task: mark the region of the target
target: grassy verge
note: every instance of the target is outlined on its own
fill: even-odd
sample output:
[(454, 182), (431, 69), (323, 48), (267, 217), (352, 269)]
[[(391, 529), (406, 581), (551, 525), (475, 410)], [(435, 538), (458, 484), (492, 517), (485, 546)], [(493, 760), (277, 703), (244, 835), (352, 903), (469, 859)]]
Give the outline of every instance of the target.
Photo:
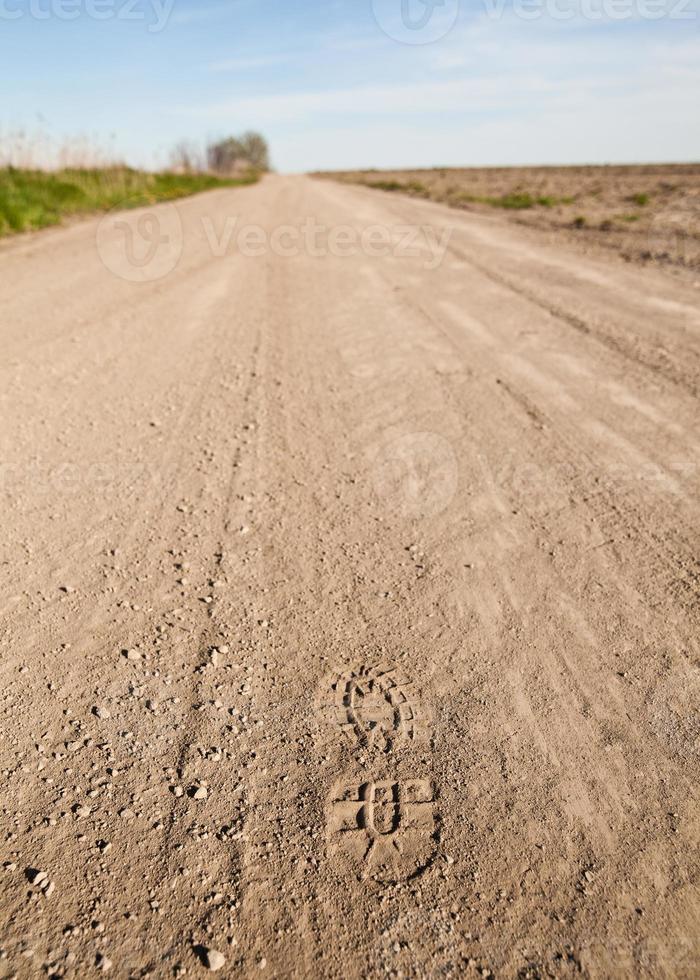
[(57, 225), (66, 217), (110, 210), (117, 207), (132, 208), (180, 198), (214, 188), (251, 184), (257, 181), (259, 175), (251, 173), (232, 180), (205, 174), (148, 173), (127, 168), (91, 169), (70, 169), (54, 172), (46, 172), (6, 168), (0, 170), (0, 236)]
[[(459, 191), (447, 196), (447, 202), (452, 204), (479, 203), (508, 210), (525, 210), (537, 207), (544, 207), (551, 208), (561, 204), (568, 204), (573, 203), (574, 197), (557, 198), (550, 195), (533, 195), (526, 191), (518, 191), (496, 197), (475, 195)], [(394, 179), (382, 180), (365, 179), (359, 176), (354, 182), (363, 184), (372, 188), (392, 192), (398, 192), (428, 198), (433, 197), (430, 188), (417, 181), (402, 182)], [(442, 200), (442, 197), (434, 196), (435, 200)]]

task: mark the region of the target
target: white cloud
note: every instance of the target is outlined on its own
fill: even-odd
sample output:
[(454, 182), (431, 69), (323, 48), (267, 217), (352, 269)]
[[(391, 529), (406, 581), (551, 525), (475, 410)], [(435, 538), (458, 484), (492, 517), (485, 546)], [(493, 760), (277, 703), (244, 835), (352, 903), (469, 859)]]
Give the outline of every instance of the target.
[(467, 112), (472, 109), (507, 109), (517, 101), (546, 93), (556, 99), (556, 85), (533, 74), (519, 79), (517, 92), (513, 91), (510, 78), (484, 77), (439, 82), (364, 86), (321, 91), (313, 90), (256, 96), (242, 96), (204, 107), (191, 107), (183, 112), (210, 117), (226, 117), (234, 114), (238, 117), (255, 118), (261, 122), (300, 121), (326, 115), (349, 117), (385, 115), (413, 115), (417, 113), (442, 113)]
[[(700, 39), (667, 23), (642, 30), (621, 27), (600, 31), (583, 22), (523, 22), (509, 15), (497, 22), (482, 15), (459, 27), (439, 43), (408, 51), (400, 45), (383, 46), (381, 69), (368, 75), (375, 83), (345, 81), (323, 85), (314, 78), (295, 90), (293, 76), (285, 88), (273, 89), (271, 79), (254, 76), (266, 89), (256, 91), (235, 74), (222, 87), (226, 97), (170, 111), (205, 125), (263, 128), (270, 137), (279, 167), (293, 169), (368, 166), (426, 166), (437, 164), (553, 163), (692, 159), (700, 156), (700, 116), (697, 112), (697, 93), (700, 89)], [(252, 60), (251, 68), (288, 57), (282, 50)], [(232, 73), (244, 68), (245, 57), (222, 64)], [(349, 51), (367, 39), (347, 37), (340, 44)], [(356, 78), (342, 63), (335, 78)], [(288, 59), (293, 64), (299, 53), (291, 52)], [(338, 39), (329, 38), (324, 51)]]

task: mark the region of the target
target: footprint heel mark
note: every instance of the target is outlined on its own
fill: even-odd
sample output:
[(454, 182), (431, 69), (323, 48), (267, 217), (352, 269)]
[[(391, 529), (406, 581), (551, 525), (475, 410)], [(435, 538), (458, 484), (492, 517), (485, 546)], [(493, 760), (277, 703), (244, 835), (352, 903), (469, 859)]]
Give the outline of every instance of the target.
[(383, 881), (406, 880), (417, 876), (430, 867), (439, 843), (439, 822), (433, 785), (430, 779), (369, 780), (359, 784), (339, 784), (331, 796), (328, 821), (329, 853), (343, 873), (351, 872), (363, 878), (371, 876)]
[(335, 715), (337, 724), (350, 740), (364, 747), (377, 745), (389, 752), (398, 742), (416, 740), (420, 730), (418, 715), (412, 699), (408, 683), (397, 670), (376, 665), (359, 667), (342, 675), (333, 686), (335, 691)]

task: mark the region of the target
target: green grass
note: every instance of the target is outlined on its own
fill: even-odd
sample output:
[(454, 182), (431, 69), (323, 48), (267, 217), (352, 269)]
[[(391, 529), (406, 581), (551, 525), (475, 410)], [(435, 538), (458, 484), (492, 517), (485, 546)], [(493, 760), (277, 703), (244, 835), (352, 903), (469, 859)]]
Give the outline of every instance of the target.
[(489, 204), (509, 210), (522, 210), (529, 209), (535, 206), (536, 201), (529, 192), (514, 192), (494, 199), (488, 199)]
[[(490, 196), (476, 195), (453, 184), (447, 188), (442, 198), (438, 195), (433, 195), (430, 188), (417, 180), (403, 181), (391, 178), (364, 180), (364, 174), (346, 177), (351, 183), (362, 183), (371, 188), (391, 192), (396, 192), (440, 200), (444, 200), (455, 206), (476, 203), (509, 210), (524, 210), (537, 207), (552, 208), (561, 205), (568, 205), (574, 203), (575, 197), (557, 197), (549, 195), (534, 195), (527, 191), (519, 189), (499, 196)], [(373, 174), (378, 171), (365, 171)]]
[(536, 206), (548, 208), (554, 207), (560, 204), (569, 204), (573, 202), (573, 198), (558, 198), (548, 195), (534, 196), (528, 192), (522, 191), (518, 191), (496, 198), (481, 198), (482, 201), (492, 206), (499, 207), (510, 210), (521, 210), (530, 209)]
[(393, 180), (381, 180), (377, 181), (367, 181), (368, 186), (372, 188), (389, 192), (398, 192), (404, 190), (405, 186), (403, 183)]
[(428, 189), (421, 183), (417, 181), (402, 182), (394, 180), (381, 180), (377, 181), (368, 181), (366, 185), (372, 188), (390, 192), (403, 192), (415, 195), (428, 196)]
[(447, 195), (448, 201), (455, 204), (466, 203), (477, 203), (482, 199), (468, 192), (454, 188), (450, 188)]
[(650, 202), (650, 198), (649, 194), (645, 193), (637, 193), (631, 196), (630, 201), (640, 207), (644, 207)]
[(252, 173), (237, 179), (224, 179), (205, 174), (148, 173), (120, 167), (104, 169), (70, 169), (54, 172), (31, 171), (12, 168), (0, 169), (0, 236), (57, 225), (66, 217), (110, 210), (116, 208), (132, 208), (180, 198), (213, 188), (254, 183), (259, 176)]

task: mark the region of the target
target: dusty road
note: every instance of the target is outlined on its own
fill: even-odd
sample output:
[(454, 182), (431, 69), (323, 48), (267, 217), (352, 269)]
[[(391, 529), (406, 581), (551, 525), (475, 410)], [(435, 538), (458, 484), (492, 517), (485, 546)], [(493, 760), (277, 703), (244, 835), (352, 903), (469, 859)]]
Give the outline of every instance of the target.
[(2, 739), (1, 773), (0, 976), (199, 976), (225, 959), (222, 977), (697, 977), (700, 957), (699, 667), (700, 293), (655, 273), (577, 255), (529, 231), (431, 204), (304, 178), (271, 178), (256, 187), (208, 194), (145, 214), (84, 223), (6, 244), (0, 250)]

